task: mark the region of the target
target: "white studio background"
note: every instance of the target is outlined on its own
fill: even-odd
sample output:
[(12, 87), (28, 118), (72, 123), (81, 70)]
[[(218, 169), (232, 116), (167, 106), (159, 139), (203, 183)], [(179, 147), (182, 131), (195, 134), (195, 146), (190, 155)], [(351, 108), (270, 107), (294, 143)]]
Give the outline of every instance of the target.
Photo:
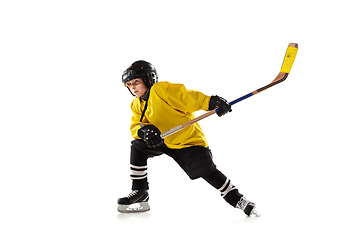
[[(196, 239), (210, 237), (227, 237), (250, 239), (315, 239), (328, 237), (354, 239), (360, 238), (356, 223), (359, 212), (358, 172), (359, 152), (359, 76), (357, 72), (359, 63), (358, 3), (354, 1), (278, 1), (106, 1), (26, 1), (6, 0), (0, 2), (0, 181), (1, 187), (0, 214), (2, 239), (36, 238), (41, 239), (123, 239), (130, 236)], [(200, 122), (214, 155), (214, 161), (248, 199), (256, 202), (263, 216), (254, 220), (227, 205), (218, 192), (202, 180), (191, 181), (172, 159), (163, 156), (149, 160), (150, 199), (151, 211), (145, 214), (118, 215), (116, 200), (130, 193), (129, 164), (129, 148), (131, 137), (129, 132), (131, 95), (121, 84), (121, 74), (132, 62), (142, 59), (153, 63), (159, 73), (159, 80), (180, 83), (209, 95), (220, 95), (230, 101), (270, 83), (278, 74), (287, 46), (291, 41), (299, 44), (298, 54), (288, 79), (284, 82), (234, 106), (233, 112), (221, 118), (213, 116)]]

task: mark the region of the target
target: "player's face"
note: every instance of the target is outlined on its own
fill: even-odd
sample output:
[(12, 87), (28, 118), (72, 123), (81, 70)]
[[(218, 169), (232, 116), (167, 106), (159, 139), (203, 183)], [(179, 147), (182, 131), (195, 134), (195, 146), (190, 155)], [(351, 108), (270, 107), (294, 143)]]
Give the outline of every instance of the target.
[(147, 90), (147, 89), (142, 79), (140, 78), (136, 78), (126, 83), (126, 85), (130, 90), (136, 97), (140, 97), (144, 95), (144, 94)]

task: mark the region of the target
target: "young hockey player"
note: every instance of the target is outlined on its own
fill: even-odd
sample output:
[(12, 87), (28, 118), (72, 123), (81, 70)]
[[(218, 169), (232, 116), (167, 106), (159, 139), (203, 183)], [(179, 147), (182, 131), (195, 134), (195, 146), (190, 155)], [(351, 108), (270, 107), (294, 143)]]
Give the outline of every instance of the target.
[[(246, 215), (259, 215), (255, 208), (255, 204), (246, 199), (223, 173), (219, 171), (213, 161), (207, 140), (198, 123), (193, 124), (186, 128), (163, 139), (159, 136), (161, 133), (195, 118), (194, 112), (200, 110), (209, 111), (219, 107), (217, 114), (221, 116), (231, 111), (231, 107), (225, 99), (217, 96), (208, 96), (196, 90), (188, 90), (181, 84), (174, 84), (167, 82), (158, 82), (157, 72), (153, 65), (145, 61), (136, 61), (129, 68), (125, 70), (122, 76), (122, 81), (135, 98), (132, 102), (131, 107), (133, 113), (130, 130), (134, 139), (131, 143), (130, 163), (132, 184), (132, 192), (126, 197), (118, 199), (118, 211), (123, 213), (148, 211), (150, 208), (148, 203), (149, 199), (147, 173), (147, 160), (165, 153), (176, 161), (191, 179), (196, 179), (201, 177), (220, 192), (225, 201), (234, 207), (243, 210)], [(134, 208), (130, 207), (136, 203), (140, 207)]]

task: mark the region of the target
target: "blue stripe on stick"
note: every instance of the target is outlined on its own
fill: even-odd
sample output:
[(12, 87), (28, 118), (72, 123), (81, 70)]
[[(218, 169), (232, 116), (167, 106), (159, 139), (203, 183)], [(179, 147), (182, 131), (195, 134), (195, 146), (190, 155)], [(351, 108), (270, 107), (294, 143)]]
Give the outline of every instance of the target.
[[(237, 99), (229, 103), (231, 105), (235, 104), (249, 97), (253, 96), (253, 93), (250, 93)], [(219, 108), (217, 108), (216, 111), (217, 112), (221, 109)]]
[(253, 93), (250, 93), (233, 101), (228, 104), (232, 105), (235, 104), (249, 97), (253, 96)]

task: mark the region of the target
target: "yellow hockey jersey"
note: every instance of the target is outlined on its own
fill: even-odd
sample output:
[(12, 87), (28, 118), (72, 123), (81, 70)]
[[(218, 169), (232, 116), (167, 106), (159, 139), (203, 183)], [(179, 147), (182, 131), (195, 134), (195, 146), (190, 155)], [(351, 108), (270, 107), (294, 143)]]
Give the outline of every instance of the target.
[[(172, 128), (182, 124), (195, 118), (194, 112), (200, 110), (208, 111), (210, 97), (196, 90), (192, 90), (186, 89), (184, 85), (180, 84), (174, 84), (167, 82), (157, 82), (151, 88), (148, 100), (148, 106), (142, 121), (145, 125), (150, 124), (154, 124), (162, 133)], [(198, 123), (195, 123), (186, 128), (165, 138), (164, 141), (167, 147), (174, 149), (179, 149), (194, 146), (201, 146), (208, 147), (208, 143), (203, 132)], [(131, 119), (131, 126), (130, 128), (133, 138), (139, 139), (137, 132), (140, 127), (140, 120), (145, 104), (145, 100), (136, 97), (131, 104), (133, 115)]]

